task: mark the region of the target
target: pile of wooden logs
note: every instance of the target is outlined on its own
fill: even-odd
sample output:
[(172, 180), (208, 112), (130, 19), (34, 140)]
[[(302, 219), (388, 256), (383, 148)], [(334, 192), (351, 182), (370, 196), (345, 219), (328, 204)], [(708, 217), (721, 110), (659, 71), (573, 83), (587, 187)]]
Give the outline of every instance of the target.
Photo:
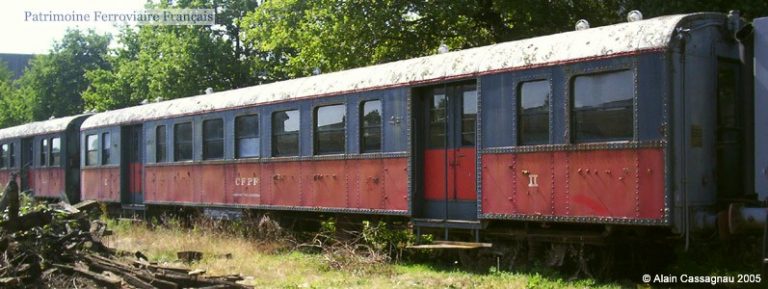
[(85, 202), (73, 206), (65, 203), (42, 205), (19, 206), (18, 190), (14, 182), (7, 187), (0, 202), (0, 271), (0, 288), (169, 288), (250, 288), (236, 283), (238, 276), (204, 277), (202, 270), (190, 271), (183, 269), (163, 267), (148, 261), (141, 253), (137, 252), (129, 257), (105, 246), (100, 239), (111, 233), (106, 227), (105, 223), (99, 220), (91, 220), (89, 211), (98, 210), (98, 204), (91, 202)]

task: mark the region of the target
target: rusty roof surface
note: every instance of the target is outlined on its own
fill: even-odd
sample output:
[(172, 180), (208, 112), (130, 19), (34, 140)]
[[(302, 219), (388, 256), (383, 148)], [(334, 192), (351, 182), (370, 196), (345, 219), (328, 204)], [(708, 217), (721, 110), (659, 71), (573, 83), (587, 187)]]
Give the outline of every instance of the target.
[(356, 92), (475, 75), (491, 71), (532, 67), (588, 58), (604, 57), (612, 55), (667, 48), (675, 29), (683, 19), (697, 14), (665, 16), (639, 21), (592, 28), (584, 30), (567, 32), (457, 51), (388, 63), (249, 87), (147, 104), (95, 114), (83, 123), (82, 129), (92, 128), (130, 123), (138, 123), (155, 119), (202, 113), (308, 97), (319, 97), (332, 94)]
[(65, 117), (28, 123), (21, 125), (0, 129), (0, 139), (18, 138), (51, 133), (63, 132), (71, 122), (81, 117), (87, 116), (87, 114), (78, 115)]

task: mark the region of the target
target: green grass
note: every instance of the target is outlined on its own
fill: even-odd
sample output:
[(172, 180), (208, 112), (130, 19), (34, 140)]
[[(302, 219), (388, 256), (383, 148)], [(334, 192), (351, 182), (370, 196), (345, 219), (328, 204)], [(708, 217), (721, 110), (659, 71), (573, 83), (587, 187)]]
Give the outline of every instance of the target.
[[(116, 233), (106, 240), (107, 245), (126, 251), (141, 251), (152, 260), (171, 266), (187, 267), (193, 269), (205, 269), (208, 275), (241, 274), (246, 278), (243, 283), (258, 288), (622, 288), (621, 285), (596, 283), (592, 280), (567, 281), (553, 274), (501, 272), (492, 269), (486, 273), (469, 272), (461, 269), (431, 264), (404, 264), (382, 263), (361, 271), (350, 268), (335, 269), (328, 265), (328, 256), (322, 253), (309, 253), (299, 251), (279, 240), (259, 240), (252, 238), (235, 237), (230, 234), (222, 234), (204, 228), (184, 229), (177, 225), (152, 229), (145, 225), (110, 220), (108, 225)], [(176, 251), (192, 250), (204, 252), (204, 256), (201, 261), (190, 264), (176, 263)], [(228, 253), (232, 254), (232, 258), (223, 257)]]

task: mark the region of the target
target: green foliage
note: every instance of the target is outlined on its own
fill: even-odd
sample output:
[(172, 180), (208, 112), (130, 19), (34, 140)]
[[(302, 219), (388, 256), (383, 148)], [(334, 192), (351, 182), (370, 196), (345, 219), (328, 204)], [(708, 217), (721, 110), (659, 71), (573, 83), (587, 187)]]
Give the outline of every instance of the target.
[(49, 55), (38, 56), (33, 59), (23, 75), (18, 81), (18, 98), (23, 101), (25, 111), (19, 115), (36, 120), (47, 119), (52, 116), (60, 117), (82, 113), (83, 109), (82, 93), (90, 86), (90, 82), (84, 75), (89, 71), (99, 69), (108, 69), (109, 65), (105, 59), (111, 37), (104, 35), (99, 35), (92, 31), (84, 32), (77, 30), (68, 30), (63, 39), (55, 44)]
[(216, 19), (224, 28), (203, 26), (143, 26), (136, 28), (125, 27), (117, 38), (120, 46), (112, 51), (113, 56), (109, 58), (110, 67), (89, 72), (86, 77), (94, 83), (83, 96), (88, 110), (101, 111), (137, 105), (143, 102), (165, 100), (201, 94), (210, 86), (215, 92), (254, 84), (255, 80), (249, 79), (245, 60), (249, 55), (251, 50), (244, 48), (239, 38), (239, 25), (236, 16), (246, 13), (242, 10), (255, 8), (255, 1), (231, 0), (214, 5), (214, 1), (179, 1), (175, 7), (218, 7), (222, 13)]
[(374, 224), (372, 222), (365, 220), (363, 224), (362, 236), (364, 241), (378, 251), (385, 252), (396, 261), (401, 259), (403, 251), (407, 246), (416, 242), (416, 235), (414, 235), (412, 231), (406, 228), (394, 229), (389, 227), (386, 222), (379, 221)]

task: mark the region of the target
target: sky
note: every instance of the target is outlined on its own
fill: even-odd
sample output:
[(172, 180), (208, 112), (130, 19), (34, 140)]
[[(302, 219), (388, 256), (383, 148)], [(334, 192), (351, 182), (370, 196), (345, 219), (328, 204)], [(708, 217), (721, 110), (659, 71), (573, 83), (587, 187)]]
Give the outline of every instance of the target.
[(39, 54), (47, 54), (54, 42), (60, 40), (68, 28), (93, 29), (99, 33), (108, 33), (117, 34), (116, 22), (89, 20), (91, 21), (34, 21), (34, 15), (53, 13), (63, 13), (81, 15), (89, 14), (92, 19), (97, 11), (107, 12), (130, 13), (136, 10), (142, 10), (147, 0), (23, 0), (21, 1), (4, 1), (0, 6), (0, 53)]

